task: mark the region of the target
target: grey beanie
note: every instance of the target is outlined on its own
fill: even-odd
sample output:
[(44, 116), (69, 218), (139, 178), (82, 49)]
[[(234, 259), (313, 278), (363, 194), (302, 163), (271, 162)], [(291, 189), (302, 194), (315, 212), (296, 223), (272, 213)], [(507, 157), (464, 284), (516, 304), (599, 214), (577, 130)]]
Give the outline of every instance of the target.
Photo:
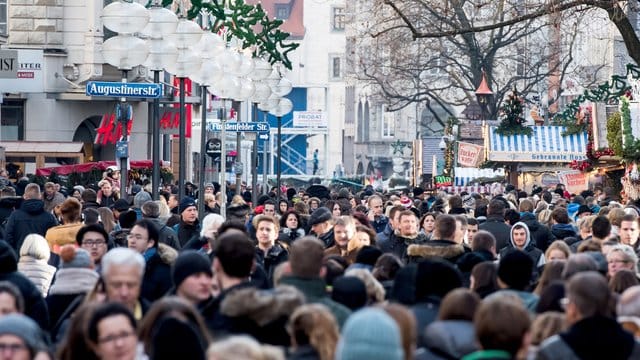
[(148, 192), (144, 191), (139, 191), (135, 196), (133, 202), (133, 207), (136, 208), (140, 209), (145, 202), (153, 200), (151, 196)]
[(61, 262), (60, 267), (61, 269), (76, 268), (85, 268), (89, 269), (93, 268), (93, 262), (89, 253), (89, 252), (81, 248), (75, 248), (72, 246), (64, 246), (60, 252)]
[(20, 338), (25, 344), (29, 348), (30, 352), (34, 354), (40, 350), (46, 349), (42, 332), (38, 325), (30, 318), (22, 314), (11, 314), (0, 317), (0, 335), (13, 335)]
[(404, 354), (399, 327), (396, 322), (386, 313), (383, 310), (375, 308), (365, 308), (352, 314), (347, 320), (342, 330), (342, 335), (337, 345), (335, 360), (357, 360), (361, 359), (374, 360), (404, 360)]

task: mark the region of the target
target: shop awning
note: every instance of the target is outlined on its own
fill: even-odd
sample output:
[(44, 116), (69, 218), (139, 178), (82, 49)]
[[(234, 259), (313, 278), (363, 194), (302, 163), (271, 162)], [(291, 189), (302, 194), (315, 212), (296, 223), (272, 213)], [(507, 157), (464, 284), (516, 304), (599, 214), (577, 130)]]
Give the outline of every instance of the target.
[(455, 175), (454, 186), (465, 186), (473, 184), (475, 179), (491, 179), (493, 180), (500, 177), (504, 178), (505, 174), (504, 169), (495, 169), (497, 170), (490, 169), (468, 168), (460, 167), (456, 167), (454, 171)]
[(561, 126), (532, 126), (533, 132), (531, 136), (521, 135), (500, 135), (495, 133), (496, 127), (489, 127), (488, 142), (488, 160), (492, 161), (507, 162), (568, 163), (574, 160), (582, 160), (586, 159), (587, 134), (583, 133), (562, 136), (566, 128)]

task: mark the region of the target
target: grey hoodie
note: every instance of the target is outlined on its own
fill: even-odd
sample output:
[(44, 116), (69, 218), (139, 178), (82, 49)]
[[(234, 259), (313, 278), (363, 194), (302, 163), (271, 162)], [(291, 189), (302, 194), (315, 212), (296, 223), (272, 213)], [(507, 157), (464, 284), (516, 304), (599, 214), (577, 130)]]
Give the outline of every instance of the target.
[[(516, 227), (521, 227), (525, 229), (526, 237), (526, 241), (524, 246), (520, 249), (527, 253), (529, 253), (536, 248), (531, 244), (531, 236), (530, 231), (526, 223), (522, 222), (517, 222), (511, 227), (510, 232), (510, 245), (515, 249), (519, 248), (514, 244), (513, 232)], [(539, 256), (536, 266), (538, 268), (544, 265), (546, 261), (543, 253), (542, 256)]]

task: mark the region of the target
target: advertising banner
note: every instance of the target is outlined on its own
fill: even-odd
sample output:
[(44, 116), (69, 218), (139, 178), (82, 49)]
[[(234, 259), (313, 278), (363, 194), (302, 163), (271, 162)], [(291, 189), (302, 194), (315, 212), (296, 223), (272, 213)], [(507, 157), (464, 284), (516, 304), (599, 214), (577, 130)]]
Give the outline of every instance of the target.
[(483, 159), (483, 151), (484, 147), (479, 145), (463, 142), (458, 142), (457, 164), (460, 166), (469, 167), (477, 167), (482, 163)]

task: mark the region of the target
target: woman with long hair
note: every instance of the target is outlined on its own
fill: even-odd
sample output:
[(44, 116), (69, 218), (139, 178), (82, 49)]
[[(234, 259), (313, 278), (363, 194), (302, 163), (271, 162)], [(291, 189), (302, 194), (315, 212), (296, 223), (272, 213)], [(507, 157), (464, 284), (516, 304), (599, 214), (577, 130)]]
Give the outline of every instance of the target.
[(281, 216), (279, 221), (280, 225), (280, 229), (279, 240), (285, 243), (289, 246), (297, 239), (305, 236), (305, 233), (301, 217), (297, 211), (290, 209)]
[(339, 336), (338, 327), (334, 317), (324, 306), (317, 304), (307, 304), (299, 307), (295, 310), (289, 319), (287, 330), (290, 336), (294, 351), (289, 360), (312, 358), (317, 358), (321, 360), (333, 360), (336, 346)]
[(111, 233), (112, 231), (116, 230), (116, 224), (114, 216), (112, 211), (108, 208), (104, 207), (101, 207), (97, 209), (97, 210), (100, 215), (101, 222), (103, 226), (103, 227), (107, 233)]
[(424, 214), (421, 218), (419, 223), (420, 231), (424, 233), (430, 239), (431, 239), (432, 233), (435, 227), (435, 220), (437, 215), (434, 213), (429, 212), (429, 213)]

